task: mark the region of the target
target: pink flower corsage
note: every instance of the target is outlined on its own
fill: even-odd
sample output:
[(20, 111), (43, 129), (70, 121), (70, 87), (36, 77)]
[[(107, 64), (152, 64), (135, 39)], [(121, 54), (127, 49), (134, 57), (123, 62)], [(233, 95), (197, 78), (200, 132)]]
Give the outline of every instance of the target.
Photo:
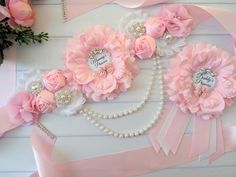
[(96, 26), (89, 29), (78, 36), (71, 38), (64, 52), (65, 64), (66, 68), (73, 76), (73, 86), (75, 87), (87, 96), (95, 101), (114, 99), (116, 97), (122, 92), (126, 91), (130, 87), (135, 74), (137, 73), (138, 67), (135, 61), (135, 53), (133, 49), (133, 45), (132, 41), (125, 36), (119, 33), (112, 31), (110, 28), (102, 26)]
[(34, 95), (30, 93), (26, 92), (22, 91), (24, 92), (19, 92), (12, 97), (9, 101), (7, 106), (8, 110), (9, 118), (10, 116), (10, 121), (15, 124), (25, 123), (27, 124), (31, 124), (33, 123), (39, 118), (40, 112), (37, 110), (36, 103), (35, 95)]
[(226, 106), (230, 105), (234, 100), (236, 96), (236, 80), (235, 76), (236, 72), (235, 67), (236, 58), (221, 49), (215, 47), (209, 44), (200, 43), (198, 44), (191, 44), (186, 47), (173, 59), (172, 64), (167, 75), (166, 74), (167, 91), (170, 100), (174, 102), (179, 105), (180, 109), (185, 112), (189, 112), (193, 114), (206, 120), (216, 117), (222, 113)]
[(162, 10), (160, 14), (162, 18), (166, 21), (166, 28), (167, 30), (172, 36), (177, 37), (185, 37), (189, 34), (191, 30), (193, 25), (193, 21), (192, 17), (189, 13), (187, 9), (182, 5), (171, 5), (169, 6), (163, 6)]

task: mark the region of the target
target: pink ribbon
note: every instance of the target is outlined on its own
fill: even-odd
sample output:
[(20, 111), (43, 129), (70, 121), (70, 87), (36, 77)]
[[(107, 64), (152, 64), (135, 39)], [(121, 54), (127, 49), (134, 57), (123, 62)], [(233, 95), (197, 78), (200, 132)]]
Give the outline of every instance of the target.
[(0, 106), (3, 106), (6, 102), (6, 100), (10, 98), (11, 95), (15, 92), (16, 80), (16, 50), (15, 46), (14, 46), (9, 49), (4, 51), (5, 58), (3, 63), (0, 67), (0, 80), (2, 87), (1, 86), (0, 99)]
[[(93, 176), (100, 177), (132, 177), (142, 175), (149, 173), (156, 172), (160, 170), (182, 164), (189, 163), (197, 159), (197, 157), (190, 157), (187, 152), (189, 152), (191, 147), (191, 136), (185, 135), (180, 143), (180, 147), (176, 153), (177, 154), (171, 154), (167, 157), (161, 149), (157, 154), (153, 147), (149, 147), (125, 152), (109, 155), (98, 157), (75, 161), (65, 162), (56, 162), (51, 158), (54, 146), (55, 140), (51, 139), (44, 134), (36, 127), (32, 130), (31, 139), (35, 157), (38, 168), (39, 171), (34, 173), (31, 177), (66, 177), (64, 176), (73, 177), (89, 177)], [(223, 137), (226, 141), (224, 143), (224, 153), (234, 151), (236, 150), (236, 125), (231, 127), (225, 128), (223, 130)]]
[(91, 2), (87, 0), (64, 0), (64, 17), (65, 21), (68, 21), (87, 12), (104, 5), (108, 3), (116, 3), (124, 7), (131, 8), (137, 8), (149, 6), (156, 4), (162, 3), (168, 1), (166, 0), (115, 0), (94, 0)]

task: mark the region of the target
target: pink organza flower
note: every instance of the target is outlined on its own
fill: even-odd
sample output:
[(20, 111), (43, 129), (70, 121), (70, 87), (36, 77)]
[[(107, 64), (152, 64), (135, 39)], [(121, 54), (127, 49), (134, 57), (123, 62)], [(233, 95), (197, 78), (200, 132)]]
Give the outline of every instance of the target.
[(177, 37), (184, 37), (188, 35), (189, 35), (193, 25), (193, 21), (192, 17), (189, 13), (187, 9), (182, 5), (172, 5), (168, 6), (163, 6), (162, 10), (161, 11), (161, 17), (166, 20), (167, 24), (166, 23), (167, 30), (172, 36)]
[(136, 39), (135, 44), (135, 52), (137, 56), (141, 59), (147, 59), (151, 58), (154, 54), (156, 50), (156, 42), (154, 38), (148, 35), (143, 35), (145, 36), (142, 36)]
[(156, 39), (157, 39), (163, 36), (163, 35), (166, 30), (166, 22), (163, 18), (157, 17), (152, 17), (148, 19), (145, 22), (146, 34), (151, 36)]
[(11, 122), (15, 124), (25, 123), (29, 124), (33, 123), (38, 119), (40, 114), (37, 110), (36, 108), (35, 97), (34, 95), (27, 92), (20, 92), (16, 94), (9, 100), (9, 101), (7, 105), (8, 112), (10, 119)]
[(135, 53), (133, 49), (133, 42), (125, 36), (119, 33), (113, 31), (107, 27), (101, 26), (95, 26), (82, 33), (82, 34), (73, 38), (69, 40), (67, 47), (64, 52), (65, 64), (67, 71), (71, 72), (73, 79), (71, 84), (83, 93), (89, 98), (91, 98), (95, 101), (99, 101), (109, 99), (113, 99), (119, 95), (120, 93), (125, 91), (130, 87), (135, 74), (137, 73), (138, 67), (135, 61)]
[(236, 96), (236, 75), (235, 66), (236, 58), (228, 54), (228, 53), (209, 44), (200, 43), (196, 44), (189, 45), (182, 50), (172, 61), (171, 66), (167, 75), (166, 74), (167, 91), (170, 100), (178, 104), (181, 110), (185, 112), (189, 112), (204, 119), (209, 119), (217, 116), (222, 113), (226, 106), (227, 106), (235, 100)]
[(42, 90), (36, 97), (35, 101), (36, 107), (38, 111), (39, 112), (45, 114), (43, 113), (48, 113), (53, 111), (56, 107), (56, 102), (54, 96), (55, 95), (47, 90)]
[(13, 24), (15, 23), (18, 25), (25, 26), (23, 27), (28, 27), (32, 26), (35, 21), (35, 13), (29, 0), (10, 0), (6, 1), (6, 6), (8, 9), (9, 13), (11, 17), (10, 18), (10, 22), (12, 26), (16, 26)]
[(65, 77), (63, 72), (59, 70), (51, 70), (53, 71), (46, 72), (43, 77), (43, 81), (44, 85), (45, 86), (48, 91), (49, 89), (49, 91), (54, 93), (66, 85), (66, 77)]

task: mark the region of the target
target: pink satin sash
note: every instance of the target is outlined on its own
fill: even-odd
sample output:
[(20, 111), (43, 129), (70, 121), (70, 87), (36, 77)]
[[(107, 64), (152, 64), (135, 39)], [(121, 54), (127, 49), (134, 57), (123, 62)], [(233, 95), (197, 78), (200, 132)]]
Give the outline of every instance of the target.
[(64, 17), (65, 21), (68, 21), (87, 12), (104, 5), (108, 3), (116, 3), (120, 5), (121, 6), (128, 8), (139, 8), (149, 6), (156, 4), (162, 3), (168, 1), (166, 0), (95, 0), (91, 1), (85, 0), (64, 0)]
[(14, 46), (9, 49), (4, 51), (5, 58), (3, 63), (0, 67), (0, 80), (1, 84), (0, 97), (0, 106), (3, 106), (12, 94), (14, 94), (16, 85), (16, 47)]
[[(55, 140), (52, 140), (44, 134), (36, 127), (32, 131), (31, 137), (34, 153), (38, 168), (38, 176), (43, 177), (89, 177), (93, 176), (100, 177), (132, 177), (149, 173), (156, 172), (163, 169), (191, 162), (198, 159), (195, 157), (190, 157), (188, 153), (186, 153), (190, 151), (191, 140), (191, 136), (185, 135), (181, 141), (179, 149), (174, 156), (171, 152), (167, 157), (161, 149), (157, 154), (153, 147), (149, 147), (125, 152), (109, 155), (81, 160), (61, 163), (54, 162), (54, 161), (51, 157), (54, 146)], [(236, 126), (231, 126), (233, 127), (228, 127), (223, 130), (224, 145), (225, 153), (227, 152), (236, 151)], [(37, 173), (35, 172), (32, 177), (36, 177)]]

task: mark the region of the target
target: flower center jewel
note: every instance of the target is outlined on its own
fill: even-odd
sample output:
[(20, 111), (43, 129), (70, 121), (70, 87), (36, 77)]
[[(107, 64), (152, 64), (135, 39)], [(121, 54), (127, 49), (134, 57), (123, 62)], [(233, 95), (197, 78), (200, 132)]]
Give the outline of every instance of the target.
[(70, 104), (72, 100), (72, 94), (70, 90), (68, 89), (64, 89), (62, 90), (61, 90), (55, 93), (56, 102), (58, 106), (64, 106)]
[(95, 71), (97, 71), (102, 68), (103, 68), (108, 64), (110, 64), (112, 60), (111, 55), (109, 52), (104, 49), (96, 48), (95, 48), (90, 52), (88, 60), (88, 64), (91, 69)]
[(134, 23), (129, 27), (129, 31), (133, 36), (137, 38), (138, 37), (142, 36), (142, 35), (146, 34), (146, 29), (143, 22), (136, 22)]
[(34, 94), (36, 94), (40, 92), (43, 88), (43, 86), (41, 82), (39, 81), (34, 81), (30, 83), (27, 89), (28, 91)]
[(210, 89), (214, 88), (214, 87), (216, 83), (216, 74), (210, 69), (204, 68), (200, 68), (202, 69), (199, 69), (194, 73), (193, 78), (193, 85), (196, 89), (200, 89), (205, 88)]

